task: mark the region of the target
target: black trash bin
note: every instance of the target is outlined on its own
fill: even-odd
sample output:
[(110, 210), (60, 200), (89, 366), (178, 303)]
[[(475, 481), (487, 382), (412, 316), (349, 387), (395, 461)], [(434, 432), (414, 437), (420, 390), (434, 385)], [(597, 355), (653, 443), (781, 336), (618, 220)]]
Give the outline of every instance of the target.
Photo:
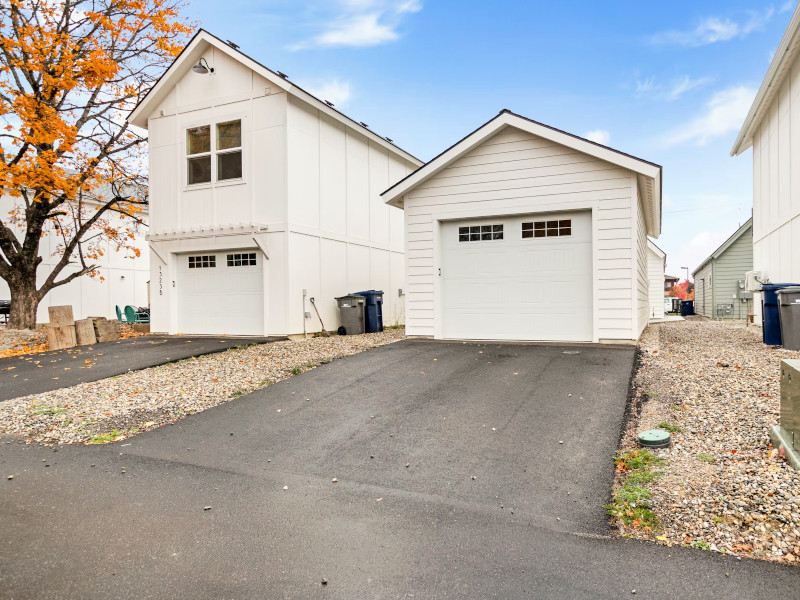
[(782, 342), (783, 348), (791, 350), (800, 350), (800, 286), (793, 286), (778, 290), (779, 317)]
[(761, 289), (762, 295), (762, 335), (763, 343), (767, 345), (782, 345), (783, 341), (782, 339), (777, 290), (799, 285), (794, 283), (775, 283), (773, 284), (764, 284)]
[(694, 300), (681, 300), (681, 305), (680, 309), (682, 317), (690, 316), (695, 314), (694, 309)]
[(365, 329), (366, 333), (382, 332), (384, 329), (382, 315), (383, 290), (368, 290), (356, 292), (356, 295), (365, 296)]

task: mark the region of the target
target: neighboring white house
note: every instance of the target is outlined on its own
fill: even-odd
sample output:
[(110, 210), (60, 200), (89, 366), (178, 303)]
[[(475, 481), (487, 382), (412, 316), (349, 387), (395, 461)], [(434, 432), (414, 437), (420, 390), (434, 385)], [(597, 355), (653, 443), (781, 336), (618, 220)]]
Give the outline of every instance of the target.
[(402, 212), (382, 203), (380, 192), (415, 169), (422, 162), (352, 119), (202, 29), (192, 40), (129, 117), (130, 123), (149, 130), (151, 286), (151, 328), (157, 332), (212, 334), (294, 334), (321, 329), (308, 299), (314, 297), (327, 329), (336, 329), (339, 318), (335, 297), (367, 289), (384, 290), (384, 321), (402, 323), (405, 285)]
[(629, 342), (637, 339), (649, 320), (650, 309), (647, 258), (647, 236), (659, 236), (661, 223), (661, 167), (504, 110), (494, 118), (382, 194), (387, 203), (405, 209), (407, 285), (406, 334), (433, 338)]
[(664, 297), (665, 266), (666, 258), (665, 252), (658, 247), (653, 241), (648, 239), (648, 250), (647, 255), (648, 277), (649, 285), (648, 290), (648, 294), (650, 306), (650, 312), (649, 317), (652, 319), (663, 319), (665, 306)]
[[(732, 156), (738, 156), (752, 146), (753, 150), (753, 270), (762, 272), (766, 281), (777, 283), (791, 282), (800, 283), (800, 164), (800, 6), (798, 6), (778, 47), (755, 99), (731, 151)], [(753, 304), (760, 324), (761, 302), (759, 297)]]
[[(116, 319), (115, 305), (148, 306), (147, 283), (149, 279), (149, 252), (144, 237), (144, 227), (133, 245), (140, 250), (140, 256), (136, 257), (124, 250), (116, 251), (112, 244), (104, 242), (105, 249), (103, 255), (95, 262), (99, 264), (96, 277), (83, 276), (53, 290), (46, 295), (40, 303), (37, 312), (37, 323), (49, 322), (48, 307), (56, 305), (72, 305), (75, 319), (97, 316)], [(49, 226), (40, 243), (40, 255), (42, 261), (36, 272), (40, 283), (49, 275), (61, 256), (59, 249), (59, 235)], [(0, 199), (0, 214), (6, 214), (23, 201), (3, 195)], [(0, 299), (10, 299), (10, 291), (5, 281), (0, 278)], [(62, 272), (59, 280), (78, 269), (67, 267)], [(21, 240), (24, 234), (19, 225), (11, 225)], [(120, 218), (111, 212), (107, 218), (112, 225)], [(146, 211), (141, 218), (146, 222), (148, 217)], [(84, 200), (88, 206), (92, 203)]]

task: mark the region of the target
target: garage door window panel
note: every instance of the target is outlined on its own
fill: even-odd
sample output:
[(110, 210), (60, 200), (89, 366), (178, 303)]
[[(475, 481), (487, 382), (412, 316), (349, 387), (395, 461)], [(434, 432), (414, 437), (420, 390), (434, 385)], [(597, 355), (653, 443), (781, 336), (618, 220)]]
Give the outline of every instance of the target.
[(216, 268), (216, 256), (212, 255), (204, 255), (200, 256), (188, 256), (188, 266), (190, 269), (205, 268)]
[(503, 240), (504, 232), (504, 226), (501, 224), (492, 224), (490, 225), (468, 226), (462, 226), (458, 228), (458, 241), (463, 242), (486, 241)]
[(226, 258), (227, 265), (228, 267), (251, 266), (256, 266), (257, 264), (256, 253), (236, 253), (234, 254), (228, 254)]
[(527, 238), (563, 237), (572, 235), (572, 219), (563, 219), (561, 220), (537, 221), (527, 222), (523, 222), (521, 228), (521, 238)]

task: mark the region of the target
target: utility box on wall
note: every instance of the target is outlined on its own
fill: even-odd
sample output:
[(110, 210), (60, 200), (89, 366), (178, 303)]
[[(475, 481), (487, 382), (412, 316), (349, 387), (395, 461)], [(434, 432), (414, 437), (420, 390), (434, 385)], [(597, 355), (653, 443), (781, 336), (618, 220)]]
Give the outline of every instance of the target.
[(800, 470), (800, 360), (793, 359), (781, 360), (781, 371), (780, 382), (781, 386), (780, 401), (780, 424), (773, 427), (771, 433), (772, 444), (777, 448), (782, 448), (787, 461), (796, 469)]

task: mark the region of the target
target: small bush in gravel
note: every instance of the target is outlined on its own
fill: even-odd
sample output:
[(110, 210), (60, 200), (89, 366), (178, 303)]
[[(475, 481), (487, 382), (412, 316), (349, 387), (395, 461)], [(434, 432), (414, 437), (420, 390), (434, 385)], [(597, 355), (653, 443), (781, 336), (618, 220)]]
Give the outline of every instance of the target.
[(665, 430), (671, 433), (682, 433), (683, 429), (679, 426), (667, 423), (660, 423), (657, 428)]
[(704, 453), (700, 453), (696, 455), (697, 460), (708, 463), (713, 463), (716, 461), (716, 457), (712, 455)]

